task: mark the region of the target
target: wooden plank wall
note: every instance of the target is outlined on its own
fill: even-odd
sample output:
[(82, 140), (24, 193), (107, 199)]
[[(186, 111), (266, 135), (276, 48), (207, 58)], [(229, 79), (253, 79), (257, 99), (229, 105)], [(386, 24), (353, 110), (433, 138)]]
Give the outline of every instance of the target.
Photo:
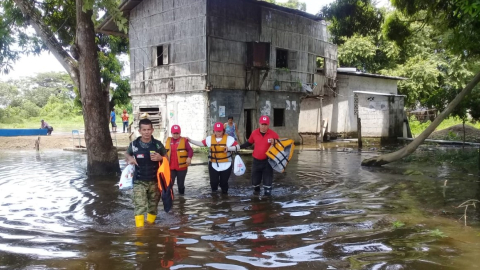
[[(325, 75), (333, 79), (336, 75), (337, 55), (337, 46), (328, 42), (328, 33), (324, 22), (314, 21), (305, 17), (278, 10), (260, 6), (253, 3), (240, 0), (208, 0), (208, 22), (207, 29), (209, 52), (209, 78), (214, 88), (229, 89), (245, 89), (246, 42), (258, 41), (271, 43), (270, 67), (272, 68), (267, 79), (262, 86), (261, 90), (273, 90), (275, 80), (281, 81), (281, 90), (298, 90), (298, 82), (305, 83), (312, 83), (316, 72), (316, 57), (321, 56), (325, 58), (325, 64), (326, 68)], [(276, 70), (276, 48), (289, 50), (289, 70)], [(317, 88), (323, 88), (324, 80), (317, 82)]]
[[(205, 89), (206, 83), (206, 0), (144, 0), (131, 12), (129, 29), (130, 47), (130, 60), (132, 95), (145, 94), (180, 92)], [(160, 45), (168, 46), (168, 65), (154, 66), (156, 51), (155, 47)]]

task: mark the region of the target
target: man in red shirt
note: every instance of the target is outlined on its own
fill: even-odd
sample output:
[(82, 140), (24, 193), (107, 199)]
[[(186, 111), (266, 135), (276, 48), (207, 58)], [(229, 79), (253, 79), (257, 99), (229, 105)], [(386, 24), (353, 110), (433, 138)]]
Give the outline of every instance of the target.
[[(264, 194), (267, 196), (271, 196), (273, 177), (273, 168), (269, 165), (266, 153), (270, 146), (274, 144), (274, 139), (279, 139), (278, 134), (269, 128), (270, 120), (268, 116), (261, 116), (259, 120), (259, 128), (253, 131), (247, 142), (239, 146), (240, 150), (254, 145), (252, 170), (251, 177), (252, 184), (255, 192), (260, 192), (260, 185), (263, 179)], [(230, 151), (235, 151), (239, 147), (233, 146), (228, 149)], [(236, 147), (236, 149), (232, 148)]]

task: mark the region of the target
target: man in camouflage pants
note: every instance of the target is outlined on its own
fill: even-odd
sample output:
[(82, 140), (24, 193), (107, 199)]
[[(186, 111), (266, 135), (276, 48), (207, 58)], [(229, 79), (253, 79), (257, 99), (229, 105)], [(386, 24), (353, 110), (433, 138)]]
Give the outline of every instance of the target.
[(128, 164), (135, 164), (135, 169), (133, 189), (133, 197), (135, 217), (135, 222), (137, 227), (144, 227), (145, 214), (147, 214), (147, 222), (153, 224), (156, 218), (158, 205), (160, 198), (160, 192), (158, 186), (157, 178), (156, 174), (159, 167), (159, 163), (166, 154), (166, 150), (163, 144), (159, 141), (154, 139), (152, 135), (154, 130), (152, 123), (149, 119), (142, 119), (139, 123), (139, 131), (141, 135), (129, 145), (127, 152), (125, 154)]

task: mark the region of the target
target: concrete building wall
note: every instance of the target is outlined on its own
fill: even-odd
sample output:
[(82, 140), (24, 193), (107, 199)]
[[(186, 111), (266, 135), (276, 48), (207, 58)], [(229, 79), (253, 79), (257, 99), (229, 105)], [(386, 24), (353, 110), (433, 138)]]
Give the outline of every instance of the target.
[(301, 100), (299, 119), (298, 131), (302, 133), (319, 133), (321, 126), (321, 117), (320, 119), (321, 111), (321, 100), (318, 98), (308, 98)]
[(133, 116), (135, 120), (132, 131), (136, 131), (136, 136), (141, 136), (138, 132), (138, 122), (140, 115), (140, 109), (144, 109), (151, 108), (158, 109), (161, 116), (160, 128), (156, 127), (153, 136), (157, 139), (163, 141), (165, 136), (165, 131), (166, 131), (165, 127), (166, 103), (166, 95), (160, 94), (153, 95), (149, 95), (139, 96), (132, 100), (132, 107), (134, 114)]
[[(294, 139), (295, 142), (299, 142), (300, 138), (298, 134), (298, 130), (300, 107), (300, 101), (301, 94), (289, 92), (285, 93), (278, 93), (263, 91), (261, 91), (258, 100), (258, 105), (260, 109), (260, 113), (255, 121), (258, 123), (258, 118), (262, 115), (268, 115), (270, 118), (270, 128), (277, 132), (280, 137)], [(280, 126), (275, 126), (274, 124), (275, 120), (274, 109), (284, 109), (284, 125)]]
[(355, 95), (354, 91), (370, 92), (372, 94), (358, 94), (358, 113), (362, 121), (362, 136), (377, 137), (386, 137), (397, 132), (398, 130), (398, 123), (403, 123), (403, 96), (397, 96), (397, 80), (375, 77), (365, 77), (359, 76), (338, 74), (337, 89), (326, 95), (323, 99), (322, 118), (328, 120), (327, 132), (334, 133), (355, 134), (357, 131), (357, 115), (355, 111)]
[(167, 135), (171, 136), (170, 130), (172, 126), (176, 124), (181, 126), (182, 132), (182, 136), (186, 136), (196, 140), (199, 140), (204, 138), (210, 134), (208, 128), (207, 130), (208, 108), (207, 103), (208, 99), (206, 91), (201, 93), (177, 94), (172, 94), (167, 96), (166, 109), (166, 113), (165, 118), (167, 119), (166, 123)]
[[(251, 117), (252, 125), (252, 129), (258, 128), (258, 118), (262, 115), (267, 115), (271, 118), (270, 128), (277, 132), (281, 137), (294, 139), (295, 141), (299, 141), (298, 130), (298, 121), (300, 98), (301, 95), (296, 93), (283, 93), (274, 95), (269, 91), (261, 91), (257, 97), (255, 91), (224, 89), (215, 89), (209, 93), (210, 106), (209, 110), (210, 114), (210, 121), (207, 126), (207, 130), (216, 122), (227, 123), (227, 116), (232, 115), (239, 129), (241, 141), (246, 137), (245, 130), (245, 120), (244, 110), (253, 110), (257, 111)], [(284, 109), (284, 118), (283, 125), (279, 126), (275, 126), (274, 109)]]

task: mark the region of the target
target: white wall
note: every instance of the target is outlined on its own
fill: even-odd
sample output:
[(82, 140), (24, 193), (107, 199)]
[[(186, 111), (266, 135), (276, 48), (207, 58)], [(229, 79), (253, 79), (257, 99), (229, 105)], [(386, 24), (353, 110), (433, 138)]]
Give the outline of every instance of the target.
[(207, 114), (207, 93), (190, 93), (188, 94), (173, 94), (167, 96), (166, 115), (165, 115), (167, 130), (167, 136), (171, 136), (170, 131), (171, 126), (175, 124), (180, 125), (182, 132), (182, 136), (191, 138), (195, 140), (200, 140), (206, 138)]
[[(387, 96), (374, 95), (373, 93), (386, 94), (397, 94), (397, 80), (381, 78), (356, 76), (351, 75), (339, 74), (337, 77), (337, 91), (334, 97), (333, 92), (327, 92), (323, 100), (323, 107), (322, 109), (323, 119), (328, 119), (328, 123), (327, 132), (339, 133), (348, 132), (357, 132), (357, 117), (354, 110), (354, 91), (359, 91), (372, 92), (371, 96), (375, 96), (375, 102), (388, 101)], [(370, 102), (367, 102), (367, 96), (363, 94), (359, 94), (359, 114), (362, 120), (362, 136), (388, 136), (388, 124), (389, 113), (388, 108), (384, 111), (379, 111), (368, 109)]]

